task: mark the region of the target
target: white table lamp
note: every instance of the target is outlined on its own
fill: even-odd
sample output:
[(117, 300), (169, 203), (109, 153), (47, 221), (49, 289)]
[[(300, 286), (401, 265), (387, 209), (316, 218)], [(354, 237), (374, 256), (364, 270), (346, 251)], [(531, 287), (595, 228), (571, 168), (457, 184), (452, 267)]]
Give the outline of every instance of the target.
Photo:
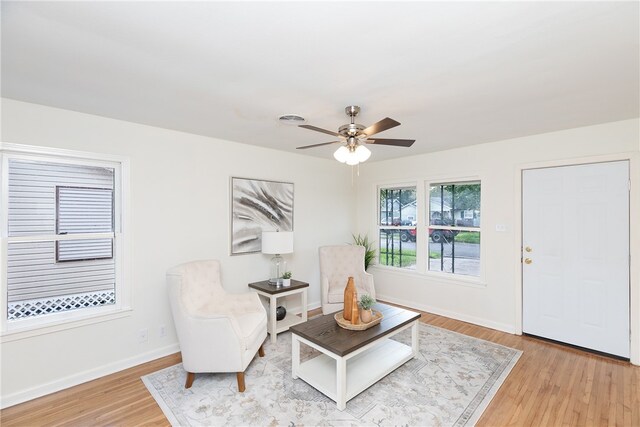
[(267, 254), (276, 254), (271, 260), (272, 264), (269, 282), (273, 283), (277, 285), (282, 283), (282, 274), (286, 271), (286, 261), (282, 258), (281, 254), (293, 253), (293, 232), (273, 231), (262, 231), (262, 253)]

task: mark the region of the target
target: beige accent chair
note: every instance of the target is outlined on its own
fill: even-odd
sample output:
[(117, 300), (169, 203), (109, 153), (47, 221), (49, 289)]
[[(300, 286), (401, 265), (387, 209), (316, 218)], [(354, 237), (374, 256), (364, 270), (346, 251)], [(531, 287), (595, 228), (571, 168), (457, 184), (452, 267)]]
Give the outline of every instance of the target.
[(373, 277), (371, 274), (365, 272), (364, 263), (365, 247), (356, 245), (339, 245), (337, 246), (324, 246), (319, 248), (321, 288), (321, 298), (323, 314), (328, 314), (342, 310), (344, 303), (344, 292), (349, 276), (354, 277), (358, 298), (365, 293), (370, 295), (375, 299), (375, 291)]
[(262, 358), (264, 354), (262, 345), (267, 335), (267, 314), (256, 293), (230, 294), (223, 289), (221, 282), (220, 265), (217, 260), (203, 260), (178, 265), (167, 272), (167, 278), (171, 308), (181, 350), (183, 367), (187, 371), (186, 388), (190, 388), (195, 378), (195, 373), (217, 373), (236, 372), (239, 392), (245, 392), (244, 371), (255, 356), (257, 351)]

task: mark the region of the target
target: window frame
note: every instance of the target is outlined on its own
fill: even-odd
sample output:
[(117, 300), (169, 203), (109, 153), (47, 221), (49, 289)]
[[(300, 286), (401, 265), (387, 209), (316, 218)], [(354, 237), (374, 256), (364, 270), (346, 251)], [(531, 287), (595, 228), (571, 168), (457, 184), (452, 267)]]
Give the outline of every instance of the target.
[[(378, 252), (377, 261), (374, 265), (379, 268), (387, 268), (395, 271), (412, 272), (418, 271), (419, 265), (419, 250), (418, 252), (419, 239), (417, 234), (419, 229), (419, 213), (421, 209), (419, 205), (420, 203), (420, 187), (417, 181), (410, 182), (394, 183), (376, 185), (376, 199), (375, 221), (376, 225), (376, 240), (380, 239), (380, 234), (382, 230), (400, 231), (416, 229), (416, 263), (414, 268), (402, 267), (397, 267), (390, 265), (379, 263), (380, 257), (380, 242), (378, 241), (378, 247), (376, 248)], [(380, 195), (382, 190), (387, 189), (402, 189), (405, 188), (415, 188), (416, 196), (416, 226), (397, 226), (381, 225), (381, 220), (380, 215), (381, 211), (380, 206)]]
[[(129, 233), (125, 233), (130, 223), (130, 178), (129, 161), (127, 157), (17, 144), (0, 143), (0, 199), (2, 208), (0, 210), (0, 292), (3, 297), (0, 306), (0, 332), (1, 342), (11, 341), (121, 317), (128, 315), (132, 310), (130, 253), (131, 253)], [(116, 303), (111, 305), (78, 309), (10, 321), (7, 318), (8, 303), (7, 298), (7, 254), (9, 242), (53, 240), (42, 236), (8, 236), (8, 167), (9, 159), (60, 163), (74, 165), (83, 165), (114, 168), (114, 233), (108, 233), (113, 239), (112, 249), (115, 254), (115, 283)], [(54, 240), (74, 240), (83, 234), (57, 235)]]
[[(471, 282), (484, 282), (483, 254), (482, 247), (483, 249), (482, 239), (483, 235), (482, 228), (482, 220), (480, 221), (480, 225), (477, 227), (435, 225), (431, 225), (431, 216), (430, 190), (432, 186), (455, 185), (467, 185), (476, 183), (480, 185), (480, 214), (482, 218), (483, 199), (482, 194), (482, 180), (478, 178), (467, 178), (463, 179), (434, 179), (425, 181), (425, 213), (424, 220), (423, 235), (429, 236), (429, 229), (440, 230), (475, 232), (479, 233), (480, 245), (480, 257), (479, 261), (480, 267), (479, 275), (466, 275), (454, 272), (452, 273), (443, 271), (431, 270), (426, 262), (426, 273), (449, 277)], [(425, 256), (429, 257), (429, 247)], [(429, 243), (430, 238), (427, 238), (427, 246)]]
[[(372, 221), (374, 225), (370, 230), (378, 236), (381, 228), (379, 215), (380, 207), (380, 192), (381, 188), (416, 186), (417, 223), (416, 227), (416, 269), (409, 269), (376, 263), (372, 264), (371, 268), (391, 273), (410, 277), (431, 278), (439, 282), (475, 288), (486, 287), (486, 258), (484, 240), (486, 226), (481, 219), (480, 227), (471, 227), (470, 231), (479, 232), (481, 241), (480, 246), (480, 276), (473, 276), (429, 270), (428, 262), (429, 244), (430, 239), (422, 236), (428, 236), (429, 222), (429, 210), (428, 205), (429, 189), (432, 184), (449, 183), (479, 182), (481, 186), (481, 195), (484, 182), (483, 176), (479, 174), (464, 175), (460, 174), (440, 174), (442, 175), (424, 176), (405, 180), (377, 182), (373, 184), (374, 195), (372, 204), (373, 210)], [(486, 197), (481, 196), (480, 205), (481, 216), (485, 208)], [(399, 228), (410, 229), (414, 226), (404, 226)]]

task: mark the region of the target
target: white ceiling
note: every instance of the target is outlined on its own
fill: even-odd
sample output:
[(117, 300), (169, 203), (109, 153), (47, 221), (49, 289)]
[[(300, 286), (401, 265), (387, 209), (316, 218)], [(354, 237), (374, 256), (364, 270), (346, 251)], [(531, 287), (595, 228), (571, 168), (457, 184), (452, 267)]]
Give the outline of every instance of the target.
[[(639, 2), (128, 2), (2, 2), (2, 96), (15, 99), (293, 152), (296, 146), (332, 141), (331, 136), (277, 123), (278, 115), (295, 112), (307, 118), (307, 123), (332, 130), (348, 121), (343, 108), (354, 103), (363, 109), (357, 121), (367, 126), (389, 115), (403, 125), (378, 135), (384, 138), (417, 139), (412, 148), (371, 146), (373, 161), (623, 119), (639, 117)], [(330, 158), (336, 145), (297, 152)]]

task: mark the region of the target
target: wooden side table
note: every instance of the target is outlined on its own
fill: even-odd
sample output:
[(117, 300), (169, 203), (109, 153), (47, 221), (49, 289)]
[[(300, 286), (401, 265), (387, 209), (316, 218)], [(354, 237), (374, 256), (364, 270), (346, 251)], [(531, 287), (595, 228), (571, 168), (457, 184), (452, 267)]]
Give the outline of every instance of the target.
[[(291, 285), (287, 287), (270, 284), (268, 280), (252, 283), (251, 282), (248, 286), (256, 291), (258, 294), (269, 302), (268, 327), (268, 333), (270, 334), (272, 343), (276, 344), (277, 334), (288, 330), (291, 326), (299, 324), (307, 321), (307, 293), (308, 283), (291, 279)], [(290, 313), (288, 311), (286, 316), (283, 320), (277, 321), (276, 317), (277, 299), (295, 294), (299, 294), (301, 299), (301, 313)]]

